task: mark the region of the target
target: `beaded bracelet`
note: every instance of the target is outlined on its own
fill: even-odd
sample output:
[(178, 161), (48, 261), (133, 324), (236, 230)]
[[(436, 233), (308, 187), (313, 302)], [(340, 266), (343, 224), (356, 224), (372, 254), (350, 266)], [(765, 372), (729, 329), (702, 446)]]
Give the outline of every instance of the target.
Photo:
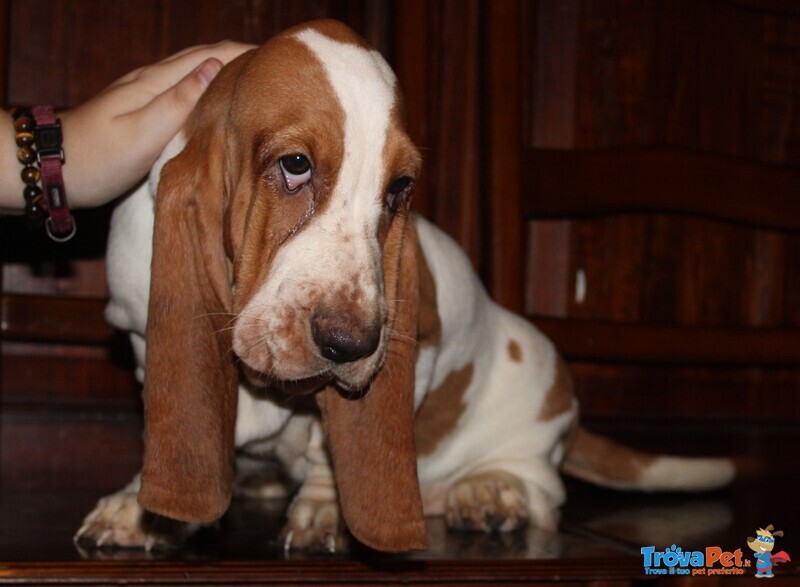
[[(21, 178), (24, 184), (25, 214), (31, 227), (40, 227), (44, 221), (46, 230), (51, 239), (58, 242), (66, 242), (74, 236), (76, 227), (68, 206), (61, 167), (64, 161), (60, 121), (56, 119), (51, 106), (36, 106), (31, 110), (24, 108), (18, 108), (13, 111), (16, 144), (19, 148), (17, 158), (22, 165)], [(42, 189), (38, 184), (41, 179)]]
[(25, 215), (33, 229), (40, 227), (47, 216), (47, 211), (42, 192), (38, 185), (41, 175), (40, 171), (35, 165), (37, 161), (34, 145), (34, 136), (33, 132), (35, 124), (31, 112), (26, 108), (17, 108), (12, 113), (14, 124), (16, 145), (20, 148), (17, 152), (17, 159), (23, 166), (21, 173), (21, 178), (25, 186), (23, 193), (25, 201)]

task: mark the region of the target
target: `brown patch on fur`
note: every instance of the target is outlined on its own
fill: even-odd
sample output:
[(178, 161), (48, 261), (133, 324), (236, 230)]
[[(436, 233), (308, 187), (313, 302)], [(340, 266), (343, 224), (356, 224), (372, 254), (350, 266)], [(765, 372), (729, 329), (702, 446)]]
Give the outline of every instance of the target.
[(418, 243), (418, 249), (417, 253), (419, 277), (420, 303), (418, 319), (418, 340), (421, 348), (438, 346), (441, 339), (441, 322), (439, 318), (436, 285), (429, 267), (425, 260), (423, 251)]
[(633, 449), (578, 427), (567, 447), (567, 456), (563, 468), (566, 473), (579, 479), (604, 486), (624, 483), (633, 484), (639, 481), (643, 470), (652, 464), (658, 458), (653, 455)]
[(456, 427), (466, 407), (463, 397), (473, 378), (474, 370), (474, 365), (470, 362), (460, 370), (451, 372), (439, 386), (428, 393), (418, 411), (415, 421), (415, 433), (417, 452), (418, 456), (426, 456), (433, 453), (441, 441), (449, 435)]
[(547, 392), (539, 413), (537, 417), (538, 420), (547, 421), (569, 410), (573, 407), (574, 399), (574, 383), (568, 367), (561, 357), (557, 355), (555, 367), (556, 371), (554, 380)]
[(514, 339), (510, 339), (507, 347), (510, 359), (515, 362), (522, 362), (522, 351), (520, 346), (518, 342)]

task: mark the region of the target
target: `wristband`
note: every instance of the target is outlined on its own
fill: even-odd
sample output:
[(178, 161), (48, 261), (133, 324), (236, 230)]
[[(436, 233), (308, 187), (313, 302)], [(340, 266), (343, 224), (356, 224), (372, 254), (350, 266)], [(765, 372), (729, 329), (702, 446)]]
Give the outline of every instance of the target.
[[(52, 106), (40, 105), (30, 109), (18, 109), (13, 113), (17, 145), (19, 146), (18, 159), (24, 166), (21, 175), (24, 184), (25, 215), (33, 225), (40, 225), (43, 219), (48, 236), (56, 242), (66, 242), (75, 235), (76, 226), (68, 205), (67, 195), (63, 179), (62, 166), (64, 162), (64, 155), (60, 120), (56, 118)], [(40, 179), (42, 187), (37, 186)]]

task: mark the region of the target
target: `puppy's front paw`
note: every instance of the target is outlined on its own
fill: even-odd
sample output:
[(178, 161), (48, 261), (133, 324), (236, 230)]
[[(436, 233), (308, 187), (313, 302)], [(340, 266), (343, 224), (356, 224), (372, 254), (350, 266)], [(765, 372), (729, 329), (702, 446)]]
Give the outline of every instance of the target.
[(175, 546), (187, 536), (189, 525), (173, 521), (144, 511), (138, 503), (137, 499), (138, 493), (134, 491), (123, 490), (100, 499), (94, 509), (87, 515), (81, 527), (74, 536), (74, 542), (83, 548), (94, 549), (127, 548), (151, 550), (155, 548)]
[(465, 478), (454, 484), (447, 495), (445, 512), (448, 526), (460, 530), (471, 530), (489, 532), (496, 531), (505, 532), (514, 530), (526, 524), (528, 519), (528, 509), (527, 496), (523, 483), (515, 476), (499, 471), (493, 471)]
[(341, 526), (339, 508), (338, 504), (335, 500), (315, 499), (299, 496), (290, 505), (287, 515), (288, 519), (281, 535), (285, 553), (295, 549), (333, 553), (346, 551), (348, 546), (347, 541)]

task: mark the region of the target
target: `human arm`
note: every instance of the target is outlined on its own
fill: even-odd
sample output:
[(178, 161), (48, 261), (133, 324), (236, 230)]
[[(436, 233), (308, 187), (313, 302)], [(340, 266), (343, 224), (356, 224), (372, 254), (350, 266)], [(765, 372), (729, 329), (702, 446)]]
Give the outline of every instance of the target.
[[(118, 80), (85, 103), (75, 108), (58, 113), (62, 126), (65, 160), (63, 175), (70, 205), (74, 208), (98, 206), (123, 193), (143, 177), (170, 139), (176, 134), (204, 90), (222, 66), (253, 46), (225, 41), (215, 45), (192, 47), (159, 62), (133, 71)], [(12, 116), (0, 114), (0, 209), (21, 211), (24, 205), (20, 175), (21, 166), (16, 157)]]

